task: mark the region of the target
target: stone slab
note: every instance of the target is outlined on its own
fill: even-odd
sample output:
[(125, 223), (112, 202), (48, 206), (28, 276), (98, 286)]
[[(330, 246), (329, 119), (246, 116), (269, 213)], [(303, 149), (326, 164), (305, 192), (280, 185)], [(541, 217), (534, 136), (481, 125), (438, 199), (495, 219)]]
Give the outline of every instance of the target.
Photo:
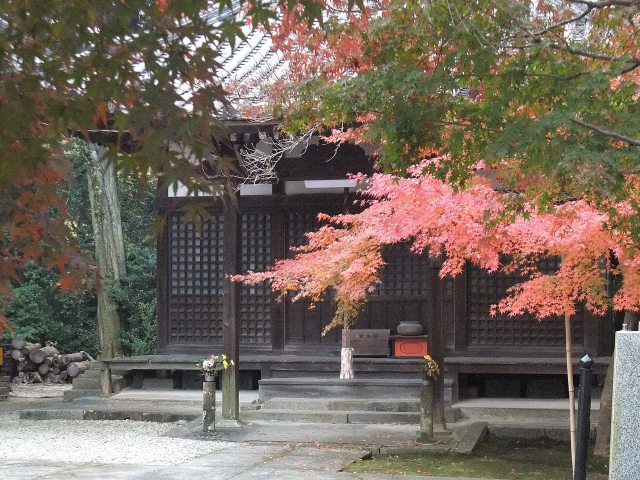
[(420, 418), (420, 414), (413, 412), (347, 412), (347, 423), (354, 424), (405, 424), (418, 425)]
[(306, 410), (351, 411), (394, 412), (419, 412), (419, 403), (418, 398), (377, 400), (365, 399), (323, 398), (286, 398), (276, 397), (266, 401), (261, 407), (266, 409), (299, 410)]
[(611, 480), (635, 480), (640, 478), (640, 437), (638, 433), (640, 429), (640, 378), (640, 332), (630, 331), (618, 331), (616, 334), (613, 387), (612, 412), (612, 420), (609, 473)]
[(299, 411), (275, 410), (261, 409), (260, 410), (243, 412), (242, 417), (245, 421), (251, 421), (260, 420), (274, 422), (288, 422), (311, 423), (344, 424), (348, 423), (348, 416), (347, 412), (316, 411), (311, 410)]
[(103, 395), (101, 389), (99, 390), (68, 390), (64, 392), (63, 397), (65, 402), (71, 402), (77, 399), (82, 398), (99, 398)]
[(29, 464), (24, 464), (27, 462), (20, 464), (4, 464), (0, 465), (0, 477), (4, 480), (32, 479), (45, 477), (50, 479), (49, 475), (60, 475), (60, 478), (70, 478), (64, 476), (66, 471), (71, 467), (69, 465), (61, 464), (44, 464), (41, 462)]
[(239, 475), (248, 470), (247, 467), (218, 467), (202, 466), (178, 465), (170, 468), (166, 468), (142, 474), (133, 478), (141, 480), (222, 480), (235, 479)]
[(486, 437), (488, 433), (488, 425), (484, 422), (479, 422), (473, 424), (463, 431), (459, 442), (453, 451), (454, 453), (463, 454), (472, 454), (477, 447)]
[(24, 410), (19, 412), (19, 419), (44, 420), (84, 420), (84, 411), (80, 410), (71, 410), (45, 409), (39, 410), (33, 409), (35, 410)]

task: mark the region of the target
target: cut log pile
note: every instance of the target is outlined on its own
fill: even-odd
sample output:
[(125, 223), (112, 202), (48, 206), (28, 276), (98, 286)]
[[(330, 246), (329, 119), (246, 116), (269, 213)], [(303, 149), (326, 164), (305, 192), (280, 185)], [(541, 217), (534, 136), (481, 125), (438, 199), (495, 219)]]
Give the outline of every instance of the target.
[(8, 362), (6, 360), (6, 353), (4, 345), (0, 347), (0, 400), (5, 400), (8, 396), (11, 390), (9, 370)]
[(68, 382), (90, 368), (90, 362), (94, 360), (90, 355), (83, 351), (73, 353), (61, 354), (53, 344), (48, 343), (43, 346), (38, 343), (31, 343), (20, 337), (16, 337), (11, 342), (11, 348), (10, 355), (16, 363), (17, 374), (13, 379), (13, 384), (30, 383), (59, 384)]

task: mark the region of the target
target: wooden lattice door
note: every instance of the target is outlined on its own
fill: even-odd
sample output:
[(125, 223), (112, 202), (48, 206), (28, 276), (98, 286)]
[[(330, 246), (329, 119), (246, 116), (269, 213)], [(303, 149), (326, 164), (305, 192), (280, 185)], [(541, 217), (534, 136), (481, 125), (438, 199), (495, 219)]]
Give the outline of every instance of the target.
[[(241, 343), (250, 345), (271, 347), (271, 329), (272, 295), (270, 285), (265, 282), (261, 284), (250, 286), (242, 286), (240, 296), (240, 321)], [(258, 212), (256, 213), (242, 213), (241, 217), (240, 242), (240, 271), (265, 271), (272, 263), (271, 237), (271, 214), (267, 212)]]
[(168, 283), (168, 340), (170, 344), (209, 345), (221, 343), (222, 335), (223, 255), (223, 243), (224, 225), (222, 215), (212, 215), (197, 222), (188, 221), (183, 212), (171, 212), (168, 217), (168, 248), (169, 260)]

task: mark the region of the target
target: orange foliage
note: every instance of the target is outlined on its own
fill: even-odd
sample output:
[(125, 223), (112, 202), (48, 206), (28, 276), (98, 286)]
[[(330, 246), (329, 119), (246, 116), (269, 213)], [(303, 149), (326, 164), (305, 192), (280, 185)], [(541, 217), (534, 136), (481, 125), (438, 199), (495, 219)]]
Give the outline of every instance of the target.
[[(379, 173), (369, 177), (359, 176), (357, 180), (367, 183), (365, 207), (360, 213), (320, 217), (329, 223), (309, 235), (307, 245), (297, 248), (293, 258), (279, 261), (268, 272), (250, 272), (232, 278), (250, 284), (271, 281), (273, 290), (281, 294), (294, 293), (293, 299), (307, 298), (315, 302), (326, 292), (332, 292), (338, 312), (328, 327), (349, 326), (379, 279), (380, 271), (384, 265), (381, 252), (384, 245), (408, 241), (413, 251), (424, 252), (442, 260), (441, 276), (456, 275), (470, 262), (488, 271), (518, 271), (525, 279), (510, 290), (508, 296), (494, 306), (494, 310), (513, 315), (530, 312), (538, 318), (575, 313), (576, 305), (582, 303), (595, 314), (603, 314), (607, 308), (640, 310), (640, 258), (629, 235), (607, 226), (608, 215), (584, 201), (575, 201), (555, 206), (550, 212), (536, 212), (533, 205), (527, 205), (528, 217), (508, 218), (506, 208), (509, 203), (505, 194), (494, 189), (482, 175), (476, 174), (466, 190), (459, 190), (429, 174), (418, 165), (408, 179)], [(609, 297), (605, 275), (607, 271), (623, 273), (623, 284), (613, 298)], [(559, 256), (561, 262), (557, 271), (550, 273), (539, 270), (540, 259)], [(633, 214), (628, 205), (613, 205), (623, 215)], [(615, 270), (608, 260), (613, 252), (619, 265)]]
[(39, 167), (32, 178), (17, 180), (9, 190), (9, 197), (0, 210), (0, 231), (4, 232), (0, 245), (0, 332), (8, 326), (6, 318), (2, 312), (11, 293), (8, 282), (17, 278), (18, 271), (27, 261), (39, 261), (48, 268), (60, 273), (60, 288), (65, 291), (77, 289), (86, 281), (86, 265), (68, 228), (66, 203), (58, 196), (57, 190), (64, 177), (60, 165), (51, 164)]

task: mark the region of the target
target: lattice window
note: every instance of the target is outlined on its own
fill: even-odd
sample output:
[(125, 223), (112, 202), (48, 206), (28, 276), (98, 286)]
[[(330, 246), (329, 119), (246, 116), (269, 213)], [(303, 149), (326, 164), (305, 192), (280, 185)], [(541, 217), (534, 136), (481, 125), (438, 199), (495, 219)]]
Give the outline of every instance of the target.
[(304, 211), (290, 211), (287, 213), (286, 230), (286, 238), (287, 256), (291, 256), (289, 249), (292, 247), (296, 247), (305, 244), (307, 240), (304, 234), (317, 228), (319, 224), (317, 220), (317, 211), (312, 211), (306, 210)]
[(375, 296), (420, 297), (426, 295), (428, 287), (427, 282), (428, 264), (425, 258), (410, 252), (408, 245), (404, 244), (387, 245), (383, 252), (383, 258), (387, 264), (380, 274), (380, 282), (377, 288), (371, 295)]
[[(497, 274), (490, 274), (471, 265), (468, 270), (468, 303), (469, 325), (469, 344), (478, 346), (487, 345), (516, 346), (559, 347), (564, 346), (564, 318), (554, 317), (539, 321), (531, 315), (523, 315), (512, 317), (502, 314), (494, 316), (489, 315), (490, 306), (498, 303), (506, 294), (508, 288), (519, 282), (521, 278), (515, 275)], [(583, 338), (582, 321), (574, 321), (573, 326), (574, 343), (580, 344)], [(558, 261), (554, 259), (549, 259), (541, 266), (543, 271), (553, 272), (558, 267)]]
[[(272, 299), (270, 285), (266, 282), (261, 284), (252, 286), (242, 286), (241, 291), (240, 304), (241, 342), (248, 344), (270, 344), (271, 312)], [(267, 213), (242, 213), (241, 218), (241, 271), (264, 271), (271, 265), (271, 215)]]
[(222, 320), (223, 270), (223, 215), (212, 215), (198, 223), (188, 222), (182, 213), (174, 212), (169, 215), (169, 236), (168, 240), (169, 262), (169, 309), (170, 343), (207, 344), (220, 343), (222, 338)]

